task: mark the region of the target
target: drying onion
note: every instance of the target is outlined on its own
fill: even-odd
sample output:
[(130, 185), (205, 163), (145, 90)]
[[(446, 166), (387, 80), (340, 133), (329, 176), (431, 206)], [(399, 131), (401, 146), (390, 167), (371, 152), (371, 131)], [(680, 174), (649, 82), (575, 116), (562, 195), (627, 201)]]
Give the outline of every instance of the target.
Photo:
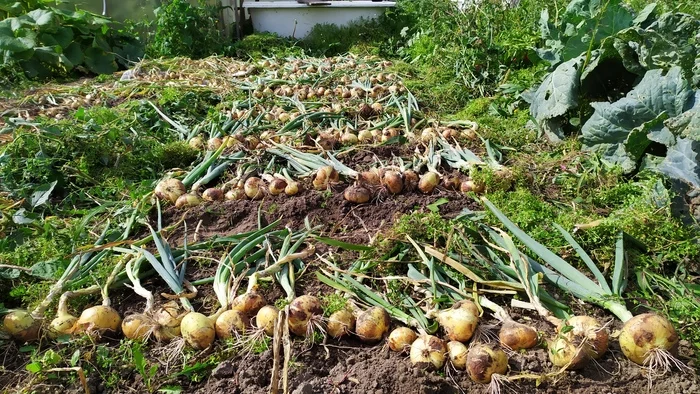
[(447, 349), (445, 344), (440, 338), (430, 335), (421, 335), (412, 343), (410, 353), (410, 358), (413, 365), (421, 368), (430, 369), (440, 369), (444, 365)]
[(554, 366), (571, 370), (579, 369), (587, 365), (590, 360), (590, 352), (586, 349), (590, 347), (584, 342), (577, 345), (560, 336), (558, 336), (548, 342), (548, 352), (550, 360)]
[(474, 303), (468, 300), (457, 301), (450, 309), (440, 311), (437, 316), (437, 320), (446, 332), (449, 339), (454, 341), (465, 342), (469, 340), (475, 332), (478, 322), (478, 309)]
[(398, 172), (394, 171), (386, 171), (382, 179), (382, 183), (389, 192), (391, 194), (397, 194), (401, 192), (403, 188), (403, 180), (401, 176)]
[(284, 179), (276, 178), (269, 183), (268, 190), (270, 194), (275, 196), (284, 193), (287, 186), (287, 182)]
[(30, 312), (23, 310), (16, 310), (9, 313), (5, 316), (3, 321), (5, 330), (9, 334), (15, 339), (27, 342), (38, 339), (41, 325), (40, 320), (34, 319)]
[(160, 181), (156, 186), (155, 191), (155, 195), (159, 198), (163, 200), (169, 201), (175, 204), (179, 197), (186, 193), (186, 188), (184, 184), (179, 180), (174, 178), (169, 178)]
[(343, 195), (346, 200), (350, 202), (358, 204), (365, 203), (369, 201), (371, 197), (370, 191), (366, 188), (362, 186), (357, 185), (353, 185), (346, 188)]
[(202, 198), (206, 201), (222, 201), (224, 198), (224, 194), (221, 189), (215, 188), (207, 188), (202, 194)]
[(289, 306), (289, 311), (288, 322), (290, 331), (296, 335), (305, 337), (313, 333), (313, 325), (322, 318), (323, 313), (320, 302), (317, 297), (309, 295), (302, 295), (293, 300)]
[(456, 341), (451, 341), (447, 343), (448, 356), (451, 363), (456, 369), (461, 370), (466, 369), (468, 353), (468, 349), (463, 343)]
[(377, 186), (381, 185), (382, 179), (381, 169), (373, 168), (370, 170), (361, 172), (358, 177), (358, 183), (365, 185), (372, 186)]
[[(596, 319), (589, 316), (574, 316), (564, 321), (558, 328), (558, 334), (573, 344), (578, 344), (586, 341), (585, 349), (589, 352), (589, 356), (594, 359), (598, 359), (607, 351), (608, 345), (609, 335), (605, 327), (600, 324)], [(564, 327), (567, 327), (566, 333), (562, 331)]]
[(468, 179), (461, 182), (460, 189), (462, 192), (466, 193), (468, 192), (481, 193), (484, 191), (485, 187), (482, 183), (477, 183), (470, 179)]
[(294, 181), (289, 181), (286, 186), (284, 191), (287, 196), (291, 196), (296, 195), (299, 191), (299, 186), (298, 182)]
[(67, 335), (71, 334), (74, 326), (78, 319), (78, 318), (66, 312), (61, 312), (59, 309), (57, 316), (53, 319), (49, 325), (48, 332), (48, 336), (53, 339), (55, 339), (62, 335)]
[(439, 183), (441, 177), (435, 172), (431, 171), (422, 175), (418, 183), (418, 189), (423, 193), (428, 194), (432, 192)]
[(215, 151), (220, 148), (223, 142), (223, 140), (222, 139), (218, 137), (214, 137), (214, 138), (209, 139), (207, 143), (207, 149), (213, 151)]
[(245, 315), (251, 316), (259, 311), (259, 309), (266, 305), (267, 303), (263, 296), (255, 291), (251, 291), (237, 296), (231, 302), (230, 309), (240, 312)]
[(109, 306), (103, 305), (98, 305), (86, 309), (82, 312), (74, 327), (74, 332), (81, 332), (101, 334), (108, 331), (115, 332), (119, 330), (121, 323), (121, 318), (116, 310)]
[(363, 129), (359, 131), (358, 136), (358, 141), (364, 143), (368, 143), (373, 141), (373, 136), (371, 130), (367, 129)]
[(234, 310), (227, 310), (219, 315), (215, 322), (215, 326), (216, 336), (221, 339), (227, 339), (233, 337), (237, 333), (242, 333), (246, 330), (245, 317), (240, 311)]
[(194, 312), (190, 312), (182, 318), (181, 327), (181, 332), (183, 337), (189, 345), (198, 350), (206, 349), (213, 343), (216, 335), (215, 322), (208, 317), (200, 313)]
[(499, 332), (499, 337), (500, 343), (505, 347), (517, 351), (523, 349), (529, 349), (538, 344), (538, 334), (536, 330), (530, 326), (510, 320), (504, 323)]
[(264, 195), (264, 184), (263, 180), (257, 177), (250, 177), (245, 181), (244, 186), (244, 190), (247, 197), (254, 200), (262, 198)]
[(497, 374), (502, 375), (506, 373), (508, 368), (508, 358), (504, 351), (498, 348), (483, 344), (476, 344), (470, 348), (467, 357), (467, 372), (472, 380), (479, 383), (487, 383), (491, 382), (492, 375)]
[(411, 170), (407, 170), (403, 172), (404, 186), (404, 190), (408, 192), (415, 191), (418, 186), (419, 180), (419, 176), (415, 171)]
[(358, 136), (350, 132), (347, 132), (343, 133), (340, 139), (342, 144), (347, 145), (353, 145), (358, 144), (359, 140)]
[(188, 207), (192, 207), (200, 204), (201, 202), (200, 198), (196, 195), (191, 193), (187, 193), (180, 196), (175, 203), (175, 206), (178, 208)]
[(134, 340), (146, 340), (154, 330), (154, 320), (144, 314), (132, 314), (126, 317), (125, 317), (121, 324), (121, 328), (122, 332), (126, 338)]
[(204, 142), (202, 138), (198, 136), (194, 137), (188, 141), (189, 146), (197, 150), (200, 150), (204, 149)]
[(409, 352), (412, 344), (418, 337), (416, 333), (411, 329), (407, 327), (398, 327), (392, 331), (389, 335), (388, 340), (388, 346), (392, 351), (404, 353), (405, 352)]
[(256, 317), (256, 327), (262, 330), (269, 336), (273, 336), (274, 332), (275, 326), (279, 312), (277, 308), (271, 305), (265, 305), (257, 312)]
[(331, 166), (325, 166), (318, 170), (313, 181), (313, 185), (315, 189), (320, 190), (327, 189), (330, 184), (339, 182), (339, 175), (337, 171)]
[(620, 346), (625, 356), (635, 363), (642, 365), (653, 365), (655, 360), (661, 359), (661, 360), (676, 356), (678, 351), (679, 338), (675, 330), (669, 321), (663, 317), (659, 315), (651, 313), (645, 313), (634, 317), (627, 321), (623, 327), (620, 334), (619, 339)]
[(348, 335), (355, 330), (356, 319), (351, 310), (343, 309), (332, 313), (328, 319), (327, 328), (327, 333), (334, 338), (339, 338)]
[(225, 195), (225, 199), (230, 201), (235, 200), (244, 200), (246, 197), (245, 191), (242, 189), (237, 187), (228, 191)]
[(171, 301), (158, 308), (154, 314), (155, 326), (154, 334), (157, 340), (166, 342), (180, 336), (181, 332), (181, 323), (183, 316), (178, 303), (174, 301)]
[(383, 338), (389, 328), (390, 322), (390, 318), (387, 312), (383, 307), (376, 306), (359, 314), (357, 318), (355, 331), (357, 335), (363, 342), (372, 343), (377, 342)]

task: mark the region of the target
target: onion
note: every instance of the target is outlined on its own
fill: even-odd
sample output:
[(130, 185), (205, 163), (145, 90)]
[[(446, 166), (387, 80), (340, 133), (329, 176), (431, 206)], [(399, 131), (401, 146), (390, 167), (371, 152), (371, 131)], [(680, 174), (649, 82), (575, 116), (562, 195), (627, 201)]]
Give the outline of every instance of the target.
[(132, 314), (124, 318), (121, 324), (121, 328), (122, 332), (126, 338), (134, 340), (146, 340), (153, 332), (155, 327), (153, 319), (144, 314)]
[(350, 202), (359, 204), (368, 202), (371, 198), (371, 194), (369, 190), (362, 186), (356, 185), (347, 187), (344, 192), (344, 199)]
[(355, 330), (357, 335), (363, 342), (372, 343), (377, 342), (382, 339), (387, 332), (390, 324), (390, 318), (387, 312), (383, 307), (375, 306), (366, 311), (362, 312), (357, 318)]
[(369, 143), (373, 141), (373, 137), (372, 132), (368, 129), (363, 129), (358, 132), (358, 141), (364, 143)]
[(328, 188), (329, 184), (333, 183), (337, 183), (339, 180), (339, 175), (337, 171), (331, 166), (326, 166), (319, 169), (313, 181), (313, 185), (316, 190), (323, 190)]
[(419, 176), (415, 171), (411, 170), (407, 170), (403, 172), (404, 186), (404, 190), (408, 192), (415, 191), (418, 186), (419, 180)]
[(358, 183), (365, 185), (373, 186), (377, 186), (381, 185), (382, 177), (381, 170), (374, 168), (370, 170), (361, 172), (358, 177)]
[(223, 143), (222, 139), (218, 137), (214, 137), (214, 138), (209, 139), (207, 143), (207, 149), (213, 151), (215, 151), (220, 148)]
[(428, 194), (432, 192), (439, 183), (440, 177), (436, 172), (431, 171), (422, 175), (418, 183), (418, 188), (422, 193)]
[(204, 141), (201, 137), (197, 136), (195, 137), (194, 137), (188, 141), (189, 146), (197, 150), (202, 150), (204, 147)]
[(448, 356), (451, 363), (456, 369), (461, 370), (465, 370), (467, 365), (468, 351), (467, 347), (463, 343), (456, 341), (451, 341), (447, 343)]
[(268, 336), (273, 336), (276, 322), (279, 312), (277, 308), (271, 305), (265, 305), (257, 312), (256, 317), (256, 327), (263, 330)]
[(180, 196), (175, 203), (176, 208), (191, 207), (201, 204), (201, 199), (195, 194), (191, 193), (187, 193)]
[(237, 187), (226, 192), (225, 196), (224, 196), (226, 200), (244, 200), (246, 197), (245, 191), (241, 188)]
[(219, 315), (215, 322), (215, 326), (216, 336), (221, 339), (227, 339), (232, 337), (236, 333), (242, 333), (246, 330), (245, 315), (239, 311), (235, 310), (227, 310)]
[(416, 366), (427, 369), (440, 369), (444, 364), (447, 351), (446, 345), (440, 338), (430, 335), (421, 335), (412, 343), (410, 353), (410, 358), (413, 365)]
[(502, 375), (506, 373), (508, 368), (508, 358), (503, 350), (483, 344), (476, 344), (470, 348), (467, 357), (467, 372), (472, 380), (479, 383), (487, 383), (491, 382), (492, 375), (497, 374)]
[(284, 193), (287, 186), (287, 182), (283, 179), (278, 178), (274, 178), (269, 184), (268, 189), (270, 194), (275, 196)]
[(402, 353), (409, 352), (412, 344), (418, 337), (416, 333), (411, 329), (407, 327), (398, 327), (389, 334), (388, 341), (389, 348), (393, 351)]
[(454, 341), (465, 342), (471, 338), (476, 329), (478, 322), (478, 310), (475, 304), (468, 300), (463, 300), (456, 303), (449, 309), (439, 312), (436, 319), (446, 332), (449, 339)]
[(98, 305), (85, 309), (75, 324), (73, 331), (78, 332), (96, 333), (100, 334), (109, 331), (116, 332), (119, 330), (121, 323), (121, 318), (116, 310), (109, 306), (103, 305)]
[(359, 140), (358, 136), (350, 132), (346, 132), (342, 134), (341, 139), (341, 143), (345, 145), (353, 145), (358, 144)]
[(181, 324), (181, 331), (183, 337), (189, 345), (198, 350), (201, 350), (209, 347), (214, 341), (216, 335), (215, 322), (208, 317), (200, 313), (194, 312), (190, 312), (183, 317)]
[(245, 181), (244, 188), (245, 193), (247, 197), (254, 200), (262, 198), (264, 195), (263, 187), (264, 189), (264, 184), (263, 180), (257, 177), (250, 177)]
[(288, 322), (290, 331), (296, 335), (305, 337), (313, 333), (313, 324), (321, 318), (323, 313), (319, 299), (317, 297), (309, 295), (303, 295), (293, 300), (289, 306), (289, 311)]
[(428, 128), (423, 129), (420, 136), (421, 140), (422, 141), (427, 143), (433, 141), (437, 136), (436, 132), (435, 131), (432, 127), (428, 127)]
[(3, 320), (5, 331), (15, 339), (27, 342), (36, 340), (39, 336), (39, 332), (41, 325), (40, 320), (34, 319), (31, 314), (31, 313), (25, 310), (16, 310), (7, 314)]
[(240, 312), (245, 315), (251, 316), (257, 313), (261, 308), (267, 304), (267, 303), (263, 296), (255, 291), (251, 291), (240, 295), (234, 298), (231, 302), (230, 309)]
[(652, 366), (657, 359), (664, 358), (673, 357), (677, 355), (679, 338), (675, 330), (669, 321), (663, 317), (659, 315), (651, 313), (645, 313), (634, 317), (627, 321), (623, 327), (620, 334), (619, 339), (620, 346), (624, 354), (632, 361), (641, 365), (648, 365)]
[(460, 190), (465, 193), (469, 192), (482, 193), (485, 189), (485, 187), (483, 183), (477, 183), (470, 179), (467, 179), (462, 182), (460, 186)]
[(397, 194), (401, 192), (403, 188), (403, 180), (401, 176), (398, 172), (394, 171), (386, 171), (382, 179), (382, 183), (391, 194)]
[(523, 349), (529, 349), (538, 344), (538, 334), (536, 330), (530, 326), (510, 320), (504, 323), (499, 332), (499, 339), (502, 346), (517, 351)]
[(186, 188), (184, 184), (179, 180), (174, 178), (170, 178), (159, 181), (155, 189), (155, 195), (162, 200), (169, 201), (175, 204), (179, 197), (186, 193)]
[(221, 189), (217, 188), (207, 188), (202, 194), (202, 198), (206, 201), (222, 201), (224, 198), (224, 194)]
[(156, 324), (154, 334), (157, 340), (166, 342), (180, 336), (181, 332), (181, 323), (183, 315), (177, 302), (171, 301), (158, 308), (154, 314), (154, 319)]
[(588, 346), (585, 342), (577, 345), (560, 336), (558, 336), (548, 342), (548, 352), (550, 360), (555, 367), (565, 367), (569, 370), (574, 370), (579, 369), (587, 365), (590, 359), (590, 352), (584, 348)]
[(443, 178), (442, 186), (448, 190), (456, 190), (460, 189), (461, 183), (461, 181), (459, 177), (453, 176), (445, 176), (447, 177)]
[[(578, 344), (585, 341), (587, 345), (585, 347), (588, 352), (590, 357), (594, 359), (598, 359), (606, 352), (608, 347), (609, 335), (605, 327), (600, 324), (596, 319), (589, 316), (574, 316), (563, 322), (558, 328), (558, 334), (573, 344)], [(563, 327), (572, 327), (567, 331), (562, 333)]]
[(328, 320), (327, 331), (330, 336), (334, 338), (339, 338), (348, 335), (355, 330), (356, 320), (352, 312), (346, 309), (343, 309), (332, 313)]
[(289, 181), (286, 186), (284, 190), (284, 191), (287, 196), (291, 196), (296, 195), (299, 191), (299, 186), (298, 182), (294, 181)]
[(62, 335), (67, 335), (71, 334), (74, 326), (78, 319), (74, 316), (68, 313), (59, 311), (56, 317), (49, 323), (48, 335), (51, 339), (55, 339)]

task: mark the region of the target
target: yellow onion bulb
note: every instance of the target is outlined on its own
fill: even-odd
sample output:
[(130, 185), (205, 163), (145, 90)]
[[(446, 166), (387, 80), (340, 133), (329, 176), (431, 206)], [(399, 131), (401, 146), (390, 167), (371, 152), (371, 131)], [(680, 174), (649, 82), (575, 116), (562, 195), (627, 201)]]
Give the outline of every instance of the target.
[(38, 340), (41, 324), (40, 320), (34, 319), (31, 314), (31, 313), (25, 310), (16, 310), (7, 314), (4, 318), (3, 322), (6, 332), (11, 335), (14, 339), (26, 342)]
[(191, 193), (187, 193), (182, 195), (176, 200), (175, 205), (177, 208), (192, 207), (199, 205), (201, 203), (201, 199), (195, 194)]
[(408, 192), (415, 191), (418, 186), (419, 180), (419, 176), (415, 171), (411, 170), (407, 170), (403, 172), (404, 184), (404, 190)]
[(467, 364), (468, 350), (466, 346), (462, 343), (457, 341), (449, 341), (447, 345), (448, 356), (451, 363), (456, 369), (461, 370), (465, 370)]
[(388, 345), (391, 350), (397, 352), (405, 353), (409, 352), (412, 344), (418, 337), (415, 331), (407, 327), (398, 327), (392, 331), (389, 335), (388, 340)]
[(270, 194), (275, 196), (284, 193), (287, 186), (287, 182), (284, 179), (276, 178), (270, 182), (268, 186), (268, 190)]
[(422, 193), (427, 194), (431, 193), (439, 183), (440, 177), (436, 172), (430, 171), (421, 176), (418, 184), (418, 188)]
[(184, 316), (181, 322), (181, 333), (186, 342), (195, 349), (200, 350), (208, 348), (214, 342), (216, 335), (215, 322), (208, 317), (200, 313), (194, 312), (190, 312)]
[(244, 190), (247, 197), (254, 200), (261, 199), (264, 195), (264, 181), (257, 177), (250, 177), (245, 181), (244, 186)]
[(319, 169), (316, 174), (313, 181), (313, 185), (316, 190), (322, 190), (327, 189), (330, 184), (339, 182), (339, 175), (337, 171), (331, 166), (326, 166)]
[(465, 179), (467, 180), (462, 181), (460, 185), (460, 190), (465, 193), (469, 192), (473, 192), (478, 194), (483, 192), (485, 189), (485, 187), (483, 183), (477, 183), (470, 179)]
[(206, 201), (222, 201), (224, 198), (224, 194), (222, 190), (218, 188), (207, 188), (202, 194), (202, 198)]
[(373, 141), (373, 135), (370, 129), (363, 129), (358, 132), (358, 141), (362, 143), (369, 143)]
[(402, 184), (404, 183), (400, 173), (394, 171), (386, 171), (382, 179), (382, 183), (389, 192), (391, 194), (396, 194), (400, 193), (403, 189), (404, 185)]
[(477, 344), (469, 349), (467, 357), (467, 371), (471, 379), (476, 382), (485, 384), (491, 382), (492, 375), (497, 374), (502, 375), (506, 373), (508, 368), (508, 358), (504, 351), (499, 348), (484, 344)]
[(353, 145), (358, 144), (359, 140), (358, 136), (348, 131), (346, 131), (346, 132), (342, 134), (340, 139), (342, 144), (347, 145)]
[[(589, 352), (589, 356), (594, 359), (598, 359), (606, 352), (608, 347), (609, 335), (607, 329), (594, 318), (589, 316), (582, 315), (572, 317), (564, 321), (558, 328), (559, 335), (563, 337), (570, 342), (577, 345), (585, 341), (585, 349)], [(562, 329), (565, 327), (569, 327), (564, 333)]]
[(179, 180), (174, 178), (170, 178), (159, 181), (157, 185), (154, 192), (157, 197), (162, 200), (168, 201), (175, 204), (179, 197), (186, 193), (186, 188), (184, 184)]
[(227, 339), (232, 337), (236, 334), (241, 334), (245, 332), (246, 328), (246, 324), (245, 322), (246, 318), (244, 314), (236, 310), (227, 310), (219, 315), (215, 322), (215, 326), (216, 336), (221, 339)]
[(98, 305), (86, 309), (82, 312), (74, 327), (74, 332), (96, 333), (100, 334), (111, 331), (116, 333), (119, 329), (121, 324), (121, 318), (116, 310), (109, 306), (103, 305)]
[(358, 177), (358, 182), (361, 184), (371, 186), (377, 186), (381, 185), (382, 179), (382, 175), (381, 170), (374, 168), (372, 170), (366, 171), (361, 172)]
[(214, 138), (209, 139), (207, 143), (207, 149), (213, 151), (215, 151), (220, 148), (223, 143), (222, 139), (218, 137), (214, 137)]
[(314, 321), (322, 317), (323, 313), (319, 299), (317, 297), (310, 295), (302, 295), (293, 300), (289, 306), (289, 311), (288, 322), (290, 331), (295, 335), (305, 337), (313, 332), (313, 328), (309, 325)]
[(412, 343), (410, 353), (410, 359), (413, 365), (421, 368), (438, 370), (444, 365), (447, 352), (446, 343), (439, 338), (431, 335), (421, 335)]
[(231, 201), (240, 200), (244, 200), (246, 197), (245, 191), (241, 188), (237, 187), (226, 192), (224, 196), (225, 199)]
[(194, 137), (188, 141), (189, 146), (197, 150), (201, 150), (204, 149), (204, 140), (199, 136), (195, 136), (197, 137)]
[(298, 194), (300, 189), (299, 186), (298, 182), (294, 181), (289, 181), (286, 186), (284, 190), (284, 193), (288, 196), (292, 196)]
[(549, 358), (553, 365), (560, 368), (566, 367), (567, 370), (575, 370), (580, 369), (587, 365), (590, 360), (590, 354), (591, 352), (586, 349), (588, 347), (586, 343), (575, 344), (565, 338), (560, 336), (557, 336), (548, 342), (548, 352)]
[(390, 323), (390, 319), (389, 315), (385, 309), (379, 306), (375, 306), (359, 314), (357, 318), (355, 330), (356, 334), (363, 342), (372, 343), (380, 341), (388, 331)]
[(50, 322), (48, 330), (48, 335), (51, 339), (55, 339), (62, 335), (70, 335), (76, 322), (77, 322), (78, 318), (66, 312), (61, 312), (59, 311), (56, 317)]
[(499, 331), (499, 339), (502, 346), (515, 351), (523, 349), (529, 349), (537, 345), (538, 341), (538, 334), (535, 329), (527, 325), (510, 320), (510, 321), (505, 322)]
[(125, 317), (121, 324), (121, 328), (122, 332), (126, 338), (134, 340), (147, 340), (154, 331), (155, 327), (154, 320), (144, 314), (132, 314)]
[(440, 325), (445, 331), (449, 339), (453, 341), (466, 342), (473, 336), (478, 324), (478, 309), (474, 303), (468, 300), (457, 301), (451, 308), (439, 312), (437, 316), (437, 320)]
[(257, 313), (261, 308), (267, 304), (265, 298), (256, 291), (250, 291), (237, 296), (232, 300), (230, 305), (230, 309), (237, 311), (245, 315), (251, 316)]
[(327, 333), (334, 338), (340, 338), (348, 335), (355, 330), (356, 322), (356, 318), (350, 310), (342, 309), (333, 313), (332, 313), (328, 319), (327, 328)]
[(371, 198), (371, 192), (366, 188), (362, 186), (358, 185), (353, 185), (346, 188), (343, 194), (345, 200), (353, 203), (358, 204), (367, 203)]
[(443, 178), (442, 185), (445, 189), (450, 190), (456, 190), (460, 189), (461, 184), (461, 180), (459, 177), (455, 176), (447, 176)]
[(256, 327), (263, 330), (268, 336), (273, 336), (277, 319), (278, 318), (279, 310), (275, 307), (271, 305), (265, 305), (257, 311), (256, 318)]
[(177, 302), (171, 301), (158, 308), (154, 314), (154, 318), (156, 325), (154, 332), (154, 334), (157, 340), (167, 342), (181, 335), (181, 329), (180, 327), (183, 315)]
[(640, 365), (645, 365), (649, 364), (649, 360), (658, 352), (669, 352), (673, 357), (677, 355), (678, 349), (679, 337), (671, 323), (662, 316), (652, 313), (647, 313), (635, 316), (626, 322), (621, 331), (619, 338), (620, 347), (627, 358)]

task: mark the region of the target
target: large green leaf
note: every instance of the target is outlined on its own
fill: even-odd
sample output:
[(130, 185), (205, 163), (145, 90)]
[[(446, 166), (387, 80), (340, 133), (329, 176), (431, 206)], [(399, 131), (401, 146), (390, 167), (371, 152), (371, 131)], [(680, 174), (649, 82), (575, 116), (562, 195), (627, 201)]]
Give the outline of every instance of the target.
[(0, 22), (0, 50), (5, 51), (5, 50), (13, 52), (23, 52), (32, 49), (36, 44), (36, 34), (30, 30), (25, 28), (18, 29), (17, 31), (13, 31), (10, 19), (6, 19)]
[(79, 43), (73, 42), (67, 47), (65, 47), (63, 53), (73, 66), (76, 66), (82, 63), (84, 59), (83, 51)]
[(696, 188), (700, 188), (700, 142), (684, 138), (679, 138), (674, 146), (669, 148), (666, 157), (658, 167), (658, 171), (670, 177), (684, 182)]
[(118, 70), (118, 68), (113, 54), (107, 53), (99, 48), (91, 47), (84, 52), (84, 59), (85, 63), (91, 71), (100, 74), (110, 74)]
[(27, 13), (27, 16), (34, 20), (37, 26), (48, 26), (57, 23), (57, 18), (55, 14), (51, 10), (41, 9), (36, 9)]

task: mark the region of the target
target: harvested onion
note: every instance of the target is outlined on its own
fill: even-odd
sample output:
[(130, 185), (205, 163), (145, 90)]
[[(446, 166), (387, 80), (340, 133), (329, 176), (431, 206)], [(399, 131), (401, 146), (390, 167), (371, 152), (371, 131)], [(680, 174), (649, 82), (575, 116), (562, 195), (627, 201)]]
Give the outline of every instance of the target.
[(472, 337), (478, 324), (478, 309), (474, 303), (468, 300), (457, 301), (450, 309), (440, 311), (437, 316), (437, 320), (446, 332), (448, 338), (453, 341), (466, 342)]
[(587, 344), (584, 342), (578, 345), (573, 343), (565, 338), (558, 336), (548, 342), (548, 352), (550, 360), (554, 366), (571, 370), (582, 369), (590, 360), (590, 351), (586, 351)]
[(132, 314), (124, 318), (121, 324), (121, 328), (122, 332), (126, 338), (134, 340), (146, 340), (153, 333), (155, 326), (153, 319), (144, 314), (136, 313), (138, 314)]
[(299, 186), (298, 182), (294, 181), (289, 181), (286, 186), (284, 190), (284, 191), (287, 196), (291, 196), (296, 195), (299, 191)]
[(246, 330), (245, 317), (240, 311), (234, 310), (227, 310), (219, 315), (215, 322), (215, 326), (216, 336), (221, 339), (227, 339), (232, 337), (238, 333), (242, 333)]
[(287, 182), (284, 179), (276, 178), (269, 183), (268, 190), (271, 195), (278, 195), (284, 193), (287, 186)]
[(439, 183), (441, 177), (435, 172), (431, 171), (422, 175), (418, 183), (418, 189), (423, 193), (428, 194), (432, 192)]
[(179, 180), (174, 178), (169, 178), (160, 181), (156, 186), (155, 191), (155, 195), (159, 198), (166, 201), (170, 201), (172, 203), (176, 203), (179, 197), (186, 193), (186, 188), (184, 184)]
[(412, 343), (410, 353), (410, 358), (413, 365), (421, 368), (430, 369), (440, 369), (444, 364), (447, 351), (446, 345), (440, 338), (430, 335), (421, 335)]
[(244, 190), (247, 197), (254, 200), (262, 198), (264, 195), (264, 184), (263, 180), (257, 177), (250, 177), (245, 181), (244, 186)]
[(184, 194), (179, 197), (175, 203), (175, 206), (178, 208), (188, 207), (192, 207), (200, 204), (201, 202), (200, 198), (197, 195), (190, 193), (186, 194)]
[(364, 342), (372, 343), (380, 341), (388, 330), (390, 323), (390, 318), (387, 312), (383, 307), (376, 306), (359, 314), (356, 321), (356, 326), (355, 330), (358, 337)]
[(411, 329), (407, 327), (398, 327), (392, 331), (389, 335), (388, 340), (388, 345), (391, 350), (397, 352), (409, 352), (412, 344), (418, 337), (416, 333)]
[(408, 170), (403, 172), (404, 183), (404, 187), (405, 191), (410, 192), (415, 191), (418, 186), (419, 180), (419, 176), (414, 170)]
[[(585, 341), (587, 345), (585, 347), (588, 352), (590, 357), (594, 359), (598, 359), (607, 351), (608, 345), (609, 335), (606, 328), (599, 323), (595, 318), (581, 315), (572, 317), (563, 322), (558, 329), (559, 335), (563, 337), (571, 343), (578, 344)], [(564, 327), (570, 327), (566, 332), (562, 332)]]
[(619, 339), (620, 346), (624, 354), (632, 361), (641, 365), (653, 365), (654, 361), (658, 361), (673, 357), (677, 354), (679, 338), (675, 330), (669, 321), (663, 317), (659, 315), (651, 313), (645, 313), (634, 317), (627, 321), (623, 327), (620, 334)]
[(403, 180), (401, 176), (398, 172), (394, 171), (386, 171), (383, 176), (382, 183), (389, 192), (391, 194), (396, 194), (400, 193), (403, 189)]
[(262, 330), (269, 336), (273, 336), (274, 332), (275, 326), (279, 312), (277, 308), (271, 305), (265, 305), (257, 312), (256, 317), (256, 327)]
[(61, 312), (60, 309), (57, 315), (49, 324), (48, 335), (50, 338), (55, 339), (62, 335), (67, 335), (71, 334), (74, 326), (78, 319), (78, 318), (66, 312)]
[(313, 185), (316, 190), (323, 190), (328, 188), (330, 184), (339, 182), (339, 175), (337, 171), (331, 166), (325, 166), (318, 170), (313, 181)]
[(221, 189), (215, 188), (207, 188), (202, 194), (202, 198), (206, 201), (222, 201), (224, 198), (224, 194)]
[(241, 313), (245, 315), (251, 316), (257, 313), (261, 308), (267, 304), (267, 303), (263, 296), (255, 291), (250, 291), (237, 296), (231, 302), (230, 309)]
[(463, 343), (456, 341), (451, 341), (447, 343), (448, 356), (451, 363), (456, 369), (461, 370), (466, 369), (468, 353), (468, 349)]
[(322, 318), (323, 313), (319, 299), (317, 297), (309, 295), (302, 295), (293, 300), (289, 306), (289, 312), (288, 321), (290, 331), (296, 335), (305, 337), (311, 335), (313, 331), (314, 324)]
[(369, 201), (371, 197), (370, 191), (366, 188), (362, 186), (357, 185), (353, 185), (346, 188), (343, 195), (346, 200), (350, 202), (358, 204), (365, 203)]
[(198, 350), (206, 349), (213, 343), (216, 335), (215, 322), (208, 317), (200, 313), (194, 312), (190, 312), (182, 318), (181, 327), (181, 332), (183, 337), (189, 345)]
[(86, 309), (82, 312), (74, 327), (74, 332), (81, 332), (102, 334), (109, 331), (116, 332), (119, 330), (121, 323), (121, 318), (116, 310), (109, 306), (103, 305), (98, 305)]
[(467, 372), (472, 380), (479, 383), (491, 383), (492, 375), (497, 374), (502, 375), (506, 373), (508, 368), (508, 358), (504, 351), (498, 348), (483, 344), (476, 344), (470, 348), (467, 357)]
[(9, 313), (5, 316), (3, 321), (6, 332), (12, 336), (15, 339), (27, 342), (28, 341), (32, 341), (38, 339), (41, 325), (40, 320), (34, 319), (30, 312), (23, 310), (16, 310)]
[(523, 349), (529, 349), (538, 344), (538, 334), (536, 330), (530, 326), (510, 320), (504, 323), (499, 332), (499, 337), (500, 343), (505, 347), (517, 351)]
[(347, 309), (342, 309), (331, 314), (328, 320), (327, 331), (330, 336), (334, 338), (339, 338), (348, 335), (355, 330), (356, 321), (355, 317), (351, 311)]

